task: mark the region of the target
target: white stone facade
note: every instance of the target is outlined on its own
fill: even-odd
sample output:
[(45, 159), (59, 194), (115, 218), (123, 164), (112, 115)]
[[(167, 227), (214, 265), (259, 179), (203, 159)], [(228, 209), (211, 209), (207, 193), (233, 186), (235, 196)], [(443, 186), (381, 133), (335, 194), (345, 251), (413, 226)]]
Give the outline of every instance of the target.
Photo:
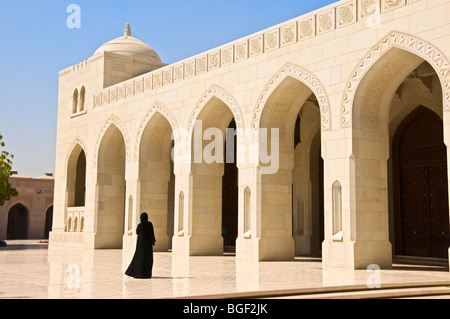
[[(74, 246), (88, 248), (120, 248), (133, 252), (136, 239), (135, 229), (142, 211), (147, 211), (155, 227), (158, 250), (180, 255), (217, 255), (223, 252), (222, 224), (222, 180), (224, 165), (220, 163), (195, 163), (195, 125), (201, 119), (204, 137), (209, 128), (217, 128), (224, 133), (232, 118), (243, 134), (237, 138), (238, 168), (238, 207), (236, 253), (237, 259), (258, 261), (293, 259), (295, 254), (321, 251), (323, 267), (364, 268), (371, 264), (390, 267), (392, 262), (394, 235), (394, 206), (391, 165), (391, 147), (396, 129), (406, 116), (421, 105), (435, 112), (443, 120), (444, 142), (450, 144), (450, 67), (450, 0), (343, 0), (313, 12), (171, 65), (164, 65), (150, 49), (135, 43), (124, 54), (121, 47), (132, 37), (129, 28), (123, 37), (85, 61), (60, 72), (53, 228), (49, 246)], [(269, 144), (270, 150), (278, 149), (279, 160), (276, 172), (268, 173), (264, 164), (249, 160), (262, 151), (261, 129), (278, 129), (279, 140)], [(83, 223), (82, 227), (68, 227), (69, 217), (75, 214)], [(300, 113), (300, 144), (295, 141), (294, 129)], [(172, 141), (175, 146), (173, 166), (171, 162)], [(210, 146), (205, 138), (200, 153)], [(80, 157), (87, 163), (80, 169)], [(82, 192), (83, 201), (76, 202)]]

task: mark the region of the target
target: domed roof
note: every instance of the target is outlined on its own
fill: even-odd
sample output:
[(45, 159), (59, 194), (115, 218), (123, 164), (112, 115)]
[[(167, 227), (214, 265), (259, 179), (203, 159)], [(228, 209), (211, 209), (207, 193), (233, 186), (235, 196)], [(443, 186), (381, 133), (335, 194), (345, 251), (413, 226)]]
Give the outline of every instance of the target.
[(94, 55), (96, 55), (105, 52), (111, 52), (119, 54), (130, 57), (134, 57), (146, 60), (149, 62), (157, 63), (161, 63), (161, 60), (158, 54), (149, 46), (142, 41), (138, 39), (131, 36), (131, 29), (129, 24), (127, 24), (125, 29), (124, 36), (114, 39), (104, 44), (95, 51)]

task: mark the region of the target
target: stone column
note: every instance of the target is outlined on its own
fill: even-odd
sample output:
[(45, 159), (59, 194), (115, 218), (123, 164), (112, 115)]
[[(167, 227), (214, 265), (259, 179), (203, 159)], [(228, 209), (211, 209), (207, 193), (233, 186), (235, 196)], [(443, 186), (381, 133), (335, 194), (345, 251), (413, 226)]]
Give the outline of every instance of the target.
[(138, 162), (136, 161), (131, 163), (127, 163), (126, 172), (126, 183), (125, 206), (124, 223), (123, 246), (124, 253), (128, 253), (131, 257), (135, 250), (137, 238), (136, 229), (139, 222), (140, 210), (140, 181), (138, 177)]
[[(325, 139), (324, 158), (325, 239), (322, 245), (322, 259), (324, 267), (363, 269), (372, 264), (376, 264), (382, 268), (390, 268), (392, 264), (392, 252), (389, 240), (387, 181), (388, 135), (377, 132), (365, 132), (353, 130), (353, 138), (343, 138), (347, 134), (351, 137), (351, 132), (327, 132)], [(342, 227), (340, 232), (335, 228), (336, 210), (341, 209)], [(333, 186), (334, 182), (339, 182), (341, 187), (339, 197), (333, 197)], [(341, 203), (333, 203), (341, 197)]]
[[(175, 182), (175, 189), (174, 220), (174, 234), (172, 240), (172, 254), (180, 256), (190, 256), (190, 237), (192, 233), (192, 176), (190, 173), (190, 166), (188, 163), (182, 164), (176, 163), (174, 167), (174, 172), (176, 177)], [(183, 194), (180, 202), (180, 194)]]

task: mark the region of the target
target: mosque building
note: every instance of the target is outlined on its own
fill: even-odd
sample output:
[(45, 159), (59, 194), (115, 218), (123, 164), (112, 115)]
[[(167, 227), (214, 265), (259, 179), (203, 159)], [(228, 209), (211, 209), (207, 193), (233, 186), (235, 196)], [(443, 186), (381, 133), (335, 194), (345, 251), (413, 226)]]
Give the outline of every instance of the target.
[(59, 85), (53, 226), (50, 235), (50, 247), (77, 247), (87, 249), (120, 249), (133, 252), (136, 242), (136, 229), (141, 212), (147, 212), (155, 228), (156, 250), (184, 256), (220, 255), (228, 251), (235, 252), (237, 260), (256, 261), (293, 260), (296, 255), (312, 254), (321, 256), (323, 267), (363, 269), (372, 264), (391, 268), (393, 255), (448, 259), (450, 241), (447, 145), (450, 141), (450, 0), (343, 0), (312, 12), (172, 64), (166, 64), (151, 47), (134, 37), (128, 24), (123, 35), (101, 46), (86, 60), (59, 72)]

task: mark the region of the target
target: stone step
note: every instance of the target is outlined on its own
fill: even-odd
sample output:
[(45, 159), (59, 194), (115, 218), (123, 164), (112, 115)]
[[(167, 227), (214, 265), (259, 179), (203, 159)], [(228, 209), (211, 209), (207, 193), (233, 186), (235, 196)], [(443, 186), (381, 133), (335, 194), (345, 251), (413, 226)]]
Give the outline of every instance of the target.
[(384, 289), (376, 289), (361, 291), (337, 292), (323, 293), (300, 295), (285, 296), (273, 298), (270, 299), (382, 299), (405, 298), (431, 296), (447, 296), (450, 300), (450, 286), (440, 286), (436, 287), (422, 287), (406, 288)]
[(364, 285), (307, 288), (299, 289), (278, 290), (254, 291), (225, 294), (215, 294), (199, 296), (194, 297), (198, 299), (244, 299), (248, 298), (253, 299), (368, 299), (391, 298), (402, 298), (426, 296), (443, 296), (447, 295), (450, 299), (450, 282), (429, 282), (401, 283), (386, 284), (379, 288), (371, 289)]

